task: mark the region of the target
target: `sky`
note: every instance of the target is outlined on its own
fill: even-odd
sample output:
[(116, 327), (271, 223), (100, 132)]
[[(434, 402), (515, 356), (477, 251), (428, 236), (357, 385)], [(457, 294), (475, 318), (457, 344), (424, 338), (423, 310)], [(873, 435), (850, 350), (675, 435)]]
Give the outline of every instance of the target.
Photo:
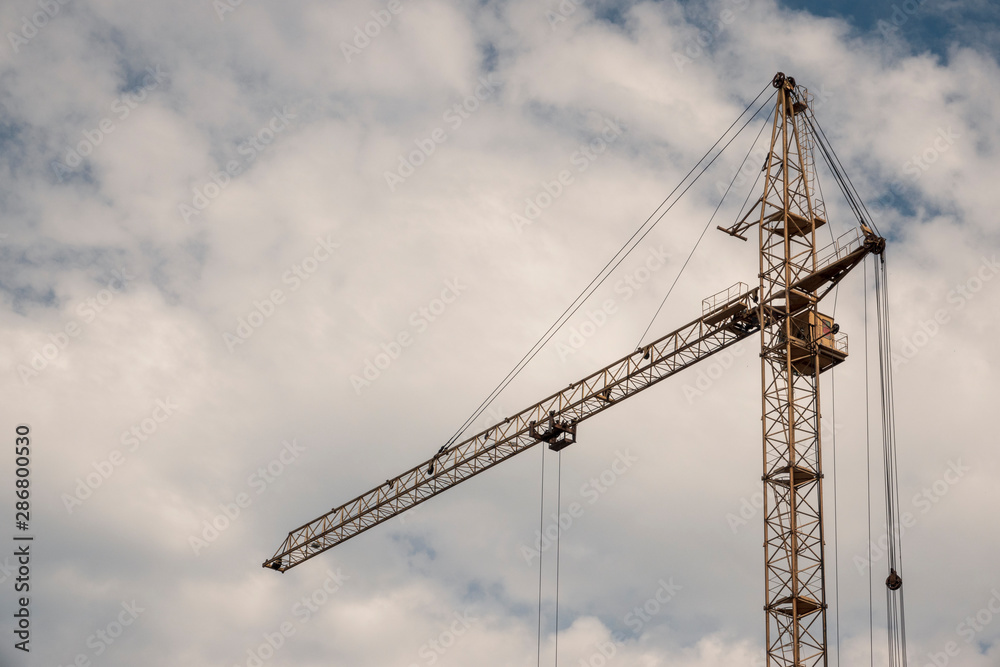
[[(839, 3), (720, 0), (705, 3), (410, 0), (340, 3), (210, 0), (174, 3), (69, 0), (9, 1), (0, 8), (0, 316), (4, 453), (0, 474), (5, 519), (0, 554), (0, 664), (15, 666), (388, 666), (557, 664), (570, 665), (762, 665), (764, 641), (759, 372), (756, 336), (581, 424), (577, 443), (558, 455), (536, 448), (286, 573), (260, 568), (290, 531), (424, 460), (438, 449), (751, 101), (782, 70), (811, 91), (816, 116), (887, 243), (900, 501), (909, 665), (1000, 665), (1000, 537), (995, 530), (1000, 491), (995, 418), (1000, 311), (996, 174), (1000, 165), (1000, 9), (986, 0)], [(756, 283), (756, 248), (714, 230), (731, 223), (754, 186), (756, 167), (741, 168), (769, 105), (475, 424), (484, 428), (701, 315), (701, 300), (738, 282)], [(822, 305), (849, 335), (850, 357), (822, 380), (830, 664), (886, 664), (884, 520), (872, 264), (856, 269)], [(16, 437), (29, 431), (29, 528), (16, 528)], [(832, 240), (857, 225), (820, 165)], [(17, 536), (31, 535), (28, 593), (17, 593)], [(28, 597), (30, 653), (14, 648), (21, 596)], [(710, 227), (659, 314), (657, 309), (709, 220)], [(563, 513), (560, 546), (537, 540)], [(734, 193), (711, 215), (731, 180)]]

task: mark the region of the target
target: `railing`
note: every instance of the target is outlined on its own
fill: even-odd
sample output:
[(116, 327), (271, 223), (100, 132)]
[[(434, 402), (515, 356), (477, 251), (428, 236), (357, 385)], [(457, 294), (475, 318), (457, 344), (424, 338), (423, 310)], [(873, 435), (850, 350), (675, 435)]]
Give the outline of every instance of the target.
[(749, 290), (748, 285), (742, 282), (738, 282), (730, 287), (704, 299), (702, 305), (702, 317), (721, 309), (733, 303), (746, 295)]
[(843, 234), (833, 242), (821, 249), (816, 251), (816, 270), (819, 270), (847, 256), (863, 247), (864, 242), (864, 238), (859, 228), (856, 227), (849, 230)]
[(846, 332), (842, 332), (834, 335), (834, 348), (845, 355), (849, 354), (848, 353), (848, 336)]

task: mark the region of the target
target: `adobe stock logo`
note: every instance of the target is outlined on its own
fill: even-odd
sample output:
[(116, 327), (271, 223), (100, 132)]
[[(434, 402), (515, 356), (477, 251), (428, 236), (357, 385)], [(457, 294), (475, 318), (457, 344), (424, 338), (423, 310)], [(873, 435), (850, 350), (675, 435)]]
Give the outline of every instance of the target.
[[(568, 189), (574, 182), (574, 175), (569, 169), (563, 169), (551, 180), (543, 180), (539, 183), (540, 187), (533, 196), (525, 198), (525, 205), (522, 215), (516, 212), (510, 215), (514, 229), (520, 233), (526, 227), (535, 223), (546, 209), (553, 205)], [(579, 144), (576, 151), (570, 155), (569, 161), (578, 174), (582, 174), (621, 137), (627, 128), (620, 119), (602, 118), (600, 134), (586, 143)]]
[(259, 329), (276, 314), (278, 308), (285, 303), (289, 293), (294, 293), (307, 281), (318, 272), (319, 268), (332, 257), (335, 251), (340, 248), (340, 244), (331, 240), (331, 234), (324, 237), (318, 237), (311, 252), (283, 272), (281, 278), (282, 284), (289, 286), (288, 293), (279, 288), (274, 288), (261, 300), (252, 300), (253, 307), (245, 317), (238, 318), (233, 332), (223, 330), (222, 337), (229, 352), (233, 353), (238, 346), (242, 345)]
[(254, 133), (248, 136), (237, 147), (236, 152), (243, 157), (242, 161), (234, 159), (227, 161), (225, 165), (217, 171), (210, 171), (208, 180), (200, 186), (193, 186), (190, 203), (183, 202), (178, 205), (179, 216), (190, 225), (193, 218), (201, 215), (223, 192), (227, 187), (285, 132), (298, 117), (297, 113), (289, 110), (286, 105), (280, 109), (274, 108), (272, 117)]
[(352, 62), (352, 57), (359, 56), (382, 32), (392, 21), (394, 16), (402, 12), (403, 8), (401, 0), (389, 0), (384, 9), (374, 10), (370, 13), (373, 19), (366, 22), (363, 27), (359, 25), (354, 28), (353, 46), (344, 41), (340, 42), (340, 48), (347, 64)]
[(234, 524), (254, 502), (255, 498), (261, 495), (276, 482), (289, 467), (298, 462), (299, 458), (305, 453), (307, 447), (298, 444), (296, 439), (282, 441), (282, 449), (267, 463), (259, 467), (246, 478), (246, 485), (254, 491), (254, 496), (243, 490), (235, 495), (231, 502), (218, 503), (219, 512), (210, 518), (203, 520), (199, 529), (188, 537), (188, 543), (196, 557)]
[(18, 33), (8, 32), (7, 37), (15, 54), (19, 53), (21, 47), (25, 45), (49, 24), (50, 20), (55, 18), (61, 11), (61, 6), (65, 5), (71, 0), (37, 0), (37, 5), (43, 10), (34, 12), (30, 17), (26, 16), (21, 16), (21, 26)]
[[(445, 143), (449, 137), (449, 131), (441, 127), (436, 127), (424, 137), (412, 140), (416, 148), (405, 154), (399, 154), (396, 170), (386, 170), (383, 174), (389, 191), (394, 192), (423, 165), (427, 163), (440, 145)], [(447, 123), (452, 133), (456, 132), (470, 117), (495, 95), (502, 82), (496, 73), (491, 73), (480, 77), (474, 90), (460, 101), (455, 103), (441, 115), (442, 120)]]
[[(94, 494), (104, 483), (108, 481), (118, 468), (126, 462), (128, 455), (121, 449), (113, 449), (107, 457), (91, 463), (93, 471), (75, 479), (76, 484), (71, 493), (62, 493), (61, 499), (68, 514), (72, 514), (75, 508), (80, 506)], [(143, 444), (151, 439), (161, 427), (180, 407), (170, 396), (158, 400), (148, 416), (135, 423), (120, 435), (120, 443), (128, 448), (129, 453), (136, 453)]]
[(85, 329), (84, 325), (93, 324), (105, 310), (107, 310), (118, 294), (124, 292), (128, 283), (136, 277), (123, 267), (111, 272), (111, 277), (106, 283), (104, 288), (100, 290), (93, 296), (79, 302), (75, 310), (82, 323), (74, 319), (67, 321), (61, 329), (48, 334), (48, 342), (33, 350), (26, 363), (17, 364), (16, 371), (22, 383), (27, 386), (30, 380), (39, 377), (40, 373), (55, 364), (57, 360), (70, 345)]
[(365, 359), (361, 372), (350, 375), (349, 380), (356, 395), (380, 378), (385, 371), (402, 355), (404, 351), (415, 343), (418, 336), (424, 332), (449, 309), (468, 288), (457, 278), (445, 280), (440, 296), (431, 300), (411, 313), (408, 320), (409, 328), (401, 330), (393, 338), (380, 344), (380, 351)]
[(151, 92), (158, 89), (169, 77), (158, 64), (155, 68), (147, 68), (140, 87), (117, 97), (109, 106), (109, 111), (117, 117), (117, 122), (109, 115), (102, 117), (92, 129), (84, 129), (81, 133), (82, 139), (73, 146), (67, 148), (62, 162), (52, 161), (51, 166), (57, 179), (62, 182), (86, 161), (102, 143), (107, 136), (111, 134), (119, 127), (118, 123), (124, 122), (139, 105), (150, 97)]
[(418, 663), (411, 663), (408, 667), (417, 667), (433, 665), (471, 630), (473, 626), (479, 619), (467, 609), (461, 613), (457, 611), (451, 616), (455, 619), (440, 631), (437, 636), (428, 640), (418, 650), (418, 655), (422, 661)]

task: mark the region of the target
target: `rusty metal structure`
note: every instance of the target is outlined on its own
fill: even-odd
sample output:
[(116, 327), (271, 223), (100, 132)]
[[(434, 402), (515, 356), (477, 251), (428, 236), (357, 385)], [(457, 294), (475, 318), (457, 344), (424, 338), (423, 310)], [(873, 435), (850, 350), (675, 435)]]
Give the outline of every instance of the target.
[(847, 339), (829, 317), (818, 312), (819, 302), (839, 278), (870, 252), (881, 253), (885, 242), (864, 226), (826, 252), (817, 248), (817, 230), (827, 224), (825, 206), (817, 194), (810, 116), (810, 95), (790, 77), (778, 74), (773, 81), (778, 93), (769, 151), (764, 168), (764, 191), (753, 210), (726, 232), (741, 238), (752, 224), (758, 225), (761, 302), (758, 311), (761, 351), (763, 451), (766, 644), (769, 665), (809, 667), (826, 664), (827, 637), (824, 554), (822, 450), (820, 432), (819, 374), (847, 358)]
[(578, 424), (756, 332), (756, 315), (752, 300), (756, 289), (737, 295), (714, 310), (621, 359), (464, 441), (439, 451), (431, 458), (349, 502), (290, 532), (274, 556), (264, 563), (265, 567), (284, 571), (492, 467), (497, 464), (542, 442), (555, 452), (575, 442)]
[(291, 531), (264, 567), (283, 572), (542, 442), (556, 452), (576, 442), (578, 424), (760, 330), (762, 391), (763, 484), (765, 493), (764, 562), (767, 664), (782, 667), (812, 667), (828, 664), (823, 521), (823, 480), (819, 380), (822, 373), (847, 359), (847, 339), (830, 317), (819, 311), (821, 299), (870, 254), (881, 254), (886, 242), (863, 223), (830, 244), (818, 245), (817, 231), (828, 223), (824, 204), (817, 195), (810, 94), (781, 72), (772, 79), (777, 97), (771, 130), (770, 149), (764, 165), (764, 190), (750, 212), (723, 231), (747, 242), (749, 229), (757, 225), (760, 274), (756, 288), (740, 284), (704, 300), (702, 316), (460, 443), (443, 446), (434, 456), (362, 495)]

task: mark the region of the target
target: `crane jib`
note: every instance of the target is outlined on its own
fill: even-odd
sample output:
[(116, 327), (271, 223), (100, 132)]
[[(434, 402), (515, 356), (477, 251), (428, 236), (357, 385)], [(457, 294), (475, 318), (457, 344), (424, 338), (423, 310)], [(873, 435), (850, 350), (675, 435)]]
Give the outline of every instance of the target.
[[(576, 426), (584, 420), (758, 331), (759, 299), (756, 288), (745, 290), (712, 308), (701, 317), (537, 403), (454, 446), (441, 448), (434, 456), (398, 476), (290, 532), (275, 555), (262, 564), (282, 572), (410, 508), (540, 442), (548, 442), (554, 450), (575, 442)], [(836, 241), (834, 251), (824, 254), (824, 261), (810, 274), (799, 277), (796, 283), (825, 294), (870, 252), (877, 250), (866, 235), (857, 234), (857, 242)], [(781, 317), (782, 308), (769, 307), (780, 295), (772, 295), (763, 306), (767, 318)], [(790, 286), (786, 297), (793, 302), (795, 286)]]
[[(434, 457), (309, 523), (291, 531), (281, 547), (264, 566), (283, 571), (348, 539), (542, 441), (560, 447), (571, 444), (558, 436), (575, 431), (577, 423), (756, 332), (756, 310), (752, 297), (756, 290), (748, 290), (717, 309), (669, 334), (472, 437), (448, 449), (442, 448)], [(549, 423), (556, 423), (555, 433), (547, 433)], [(724, 309), (726, 315), (720, 319), (717, 312)]]

